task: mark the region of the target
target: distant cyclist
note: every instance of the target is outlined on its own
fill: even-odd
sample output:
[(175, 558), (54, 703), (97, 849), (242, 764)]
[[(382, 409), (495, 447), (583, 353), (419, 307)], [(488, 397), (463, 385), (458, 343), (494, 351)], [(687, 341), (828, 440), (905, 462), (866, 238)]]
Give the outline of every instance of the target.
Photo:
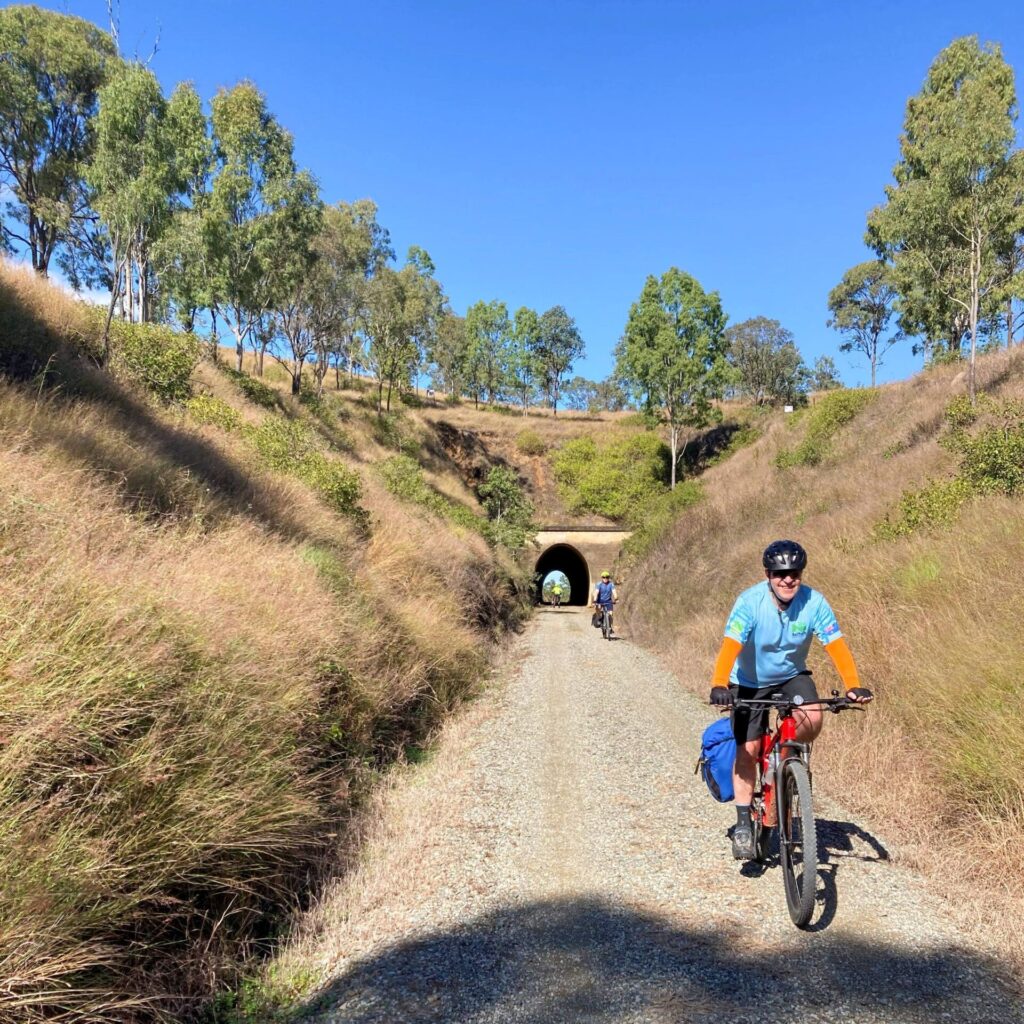
[[(854, 660), (833, 612), (823, 595), (800, 582), (808, 558), (802, 545), (790, 540), (778, 540), (768, 545), (761, 558), (767, 579), (741, 592), (728, 618), (722, 643), (714, 668), (710, 701), (716, 705), (732, 705), (734, 697), (762, 699), (775, 692), (812, 701), (818, 696), (806, 662), (812, 636), (817, 636), (836, 667), (850, 700), (865, 703), (873, 699), (872, 691), (861, 686)], [(756, 765), (761, 737), (768, 729), (769, 712), (738, 708), (733, 710), (733, 730), (737, 745), (733, 775), (737, 821), (732, 838), (733, 857), (748, 860), (755, 855), (750, 809), (756, 778)], [(822, 709), (812, 706), (795, 712), (798, 742), (809, 743), (816, 738), (822, 727)]]
[(609, 635), (613, 635), (612, 625), (613, 619), (612, 614), (614, 605), (618, 598), (615, 585), (611, 580), (609, 572), (605, 571), (601, 573), (600, 582), (595, 586), (593, 605), (596, 611), (607, 609), (609, 618)]
[(551, 588), (551, 598), (553, 606), (557, 608), (560, 606), (563, 590), (560, 583), (555, 583)]

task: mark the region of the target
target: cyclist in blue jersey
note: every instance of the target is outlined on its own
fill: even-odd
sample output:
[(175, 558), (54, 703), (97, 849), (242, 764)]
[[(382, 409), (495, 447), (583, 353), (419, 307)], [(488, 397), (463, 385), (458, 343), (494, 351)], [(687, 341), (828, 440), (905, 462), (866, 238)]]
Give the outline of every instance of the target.
[[(611, 580), (609, 572), (605, 571), (601, 574), (600, 580), (595, 587), (593, 604), (594, 610), (608, 609), (610, 627), (613, 621), (612, 611), (615, 603), (618, 599), (615, 585)], [(610, 635), (615, 632), (610, 628)]]
[[(732, 705), (735, 696), (745, 699), (763, 699), (776, 692), (810, 701), (818, 696), (806, 663), (812, 637), (817, 637), (834, 663), (850, 700), (865, 703), (873, 699), (872, 691), (861, 686), (854, 660), (833, 612), (824, 596), (801, 582), (808, 556), (801, 545), (791, 540), (776, 540), (766, 548), (761, 559), (767, 579), (740, 593), (728, 618), (722, 643), (714, 668), (710, 701), (716, 705)], [(750, 860), (755, 854), (750, 809), (756, 778), (756, 764), (762, 734), (768, 730), (770, 712), (738, 708), (733, 710), (733, 730), (737, 745), (733, 775), (737, 821), (732, 838), (733, 857)], [(811, 743), (822, 728), (822, 714), (818, 705), (796, 711), (797, 741)]]

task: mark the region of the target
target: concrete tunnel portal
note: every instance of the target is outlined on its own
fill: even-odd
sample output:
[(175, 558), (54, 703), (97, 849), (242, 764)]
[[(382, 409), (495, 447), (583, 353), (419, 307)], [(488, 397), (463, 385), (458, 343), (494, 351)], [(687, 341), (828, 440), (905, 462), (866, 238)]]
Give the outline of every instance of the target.
[(568, 579), (570, 590), (569, 605), (582, 606), (589, 604), (592, 589), (602, 571), (606, 569), (613, 572), (623, 541), (630, 536), (630, 531), (608, 526), (545, 526), (538, 531), (535, 541), (541, 550), (535, 564), (535, 597), (538, 602), (542, 600), (541, 589), (544, 578), (554, 571), (561, 571)]
[(582, 554), (569, 544), (555, 544), (545, 550), (539, 557), (535, 567), (537, 582), (537, 598), (540, 599), (540, 588), (545, 577), (553, 571), (561, 571), (569, 581), (570, 595), (567, 604), (580, 606), (588, 604), (590, 581), (590, 577), (587, 564)]

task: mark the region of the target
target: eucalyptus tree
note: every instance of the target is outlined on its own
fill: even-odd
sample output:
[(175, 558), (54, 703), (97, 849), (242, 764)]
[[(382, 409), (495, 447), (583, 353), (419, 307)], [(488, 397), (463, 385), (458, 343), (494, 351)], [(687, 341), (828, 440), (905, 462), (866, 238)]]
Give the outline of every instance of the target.
[(1013, 72), (996, 45), (980, 46), (976, 37), (955, 39), (931, 64), (922, 92), (908, 101), (901, 144), (901, 160), (894, 169), (895, 184), (886, 188), (887, 202), (869, 215), (868, 240), (893, 263), (897, 286), (903, 295), (917, 290), (928, 296), (941, 295), (966, 314), (970, 341), (969, 393), (973, 402), (975, 391), (975, 360), (979, 327), (990, 304), (1000, 302), (1007, 279), (1007, 265), (998, 258), (1010, 239), (1020, 233), (1024, 174), (1024, 155), (1014, 150), (1017, 107)]
[(539, 377), (542, 387), (550, 402), (556, 416), (562, 381), (571, 372), (574, 361), (583, 355), (585, 346), (574, 320), (560, 304), (545, 311), (540, 318), (539, 335), (535, 349)]
[(365, 305), (360, 317), (362, 329), (367, 337), (367, 361), (378, 382), (377, 413), (389, 412), (392, 390), (408, 381), (411, 369), (419, 363), (419, 347), (434, 336), (437, 321), (443, 317), (444, 301), (443, 294), (432, 273), (433, 264), (417, 255), (421, 250), (410, 250), (410, 260), (398, 271), (388, 266), (381, 267), (367, 282)]
[(535, 310), (524, 306), (515, 311), (509, 339), (506, 369), (508, 386), (522, 406), (523, 416), (527, 415), (531, 398), (535, 395), (540, 371), (537, 353), (540, 342), (540, 318)]
[(401, 385), (406, 385), (410, 379), (417, 379), (426, 362), (436, 334), (437, 325), (447, 310), (447, 301), (440, 283), (435, 276), (436, 270), (434, 263), (427, 251), (418, 246), (411, 246), (408, 251), (406, 264), (399, 273), (406, 280), (405, 307), (405, 321), (410, 343), (408, 350), (407, 375)]
[(336, 382), (340, 387), (340, 367), (343, 360), (351, 377), (361, 349), (358, 337), (359, 318), (365, 302), (366, 283), (370, 277), (394, 257), (387, 230), (377, 222), (377, 205), (367, 198), (350, 204), (343, 202), (324, 208), (322, 229), (314, 243), (316, 258), (313, 272), (311, 324), (316, 356), (316, 374), (319, 392), (331, 358), (335, 360)]
[(847, 340), (840, 345), (840, 350), (846, 352), (855, 351), (863, 353), (869, 359), (872, 389), (876, 386), (876, 370), (886, 352), (904, 336), (899, 328), (890, 330), (890, 324), (894, 319), (897, 294), (891, 269), (881, 260), (865, 261), (848, 270), (840, 282), (829, 294), (828, 307), (832, 315), (826, 324), (846, 336)]
[(506, 380), (508, 350), (512, 327), (506, 304), (498, 299), (487, 302), (481, 300), (469, 307), (466, 313), (466, 329), (469, 342), (470, 377), (478, 392), (486, 393), (488, 405), (499, 394)]
[(434, 383), (451, 396), (454, 401), (461, 392), (466, 380), (469, 346), (469, 341), (464, 318), (456, 315), (450, 311), (445, 311), (439, 319), (429, 355), (430, 361), (435, 368)]
[(92, 203), (109, 238), (112, 257), (111, 294), (104, 332), (104, 357), (108, 355), (110, 321), (119, 298), (127, 293), (129, 319), (152, 320), (150, 259), (153, 245), (167, 228), (190, 186), (203, 174), (209, 156), (204, 121), (198, 97), (189, 85), (178, 86), (170, 101), (165, 100), (155, 76), (147, 69), (135, 63), (123, 66), (100, 90), (96, 120), (94, 153), (86, 171)]
[(292, 139), (267, 109), (265, 98), (251, 82), (242, 82), (231, 89), (221, 89), (211, 102), (211, 122), (214, 157), (210, 190), (203, 205), (203, 233), (211, 313), (221, 318), (235, 338), (236, 369), (241, 371), (246, 341), (259, 321), (273, 307), (278, 280), (275, 274), (275, 232), (295, 174)]
[(624, 334), (616, 349), (616, 378), (628, 384), (651, 412), (657, 410), (668, 427), (671, 458), (671, 489), (675, 489), (680, 452), (683, 427), (705, 425), (717, 416), (712, 402), (719, 397), (729, 376), (726, 354), (725, 324), (727, 320), (717, 292), (706, 293), (693, 277), (672, 266), (660, 279), (649, 275), (638, 300), (631, 307)]
[(727, 359), (736, 370), (739, 391), (753, 399), (758, 406), (793, 401), (806, 385), (806, 371), (792, 334), (779, 321), (759, 316), (728, 328), (725, 335), (728, 346)]
[(285, 180), (281, 193), (275, 195), (276, 206), (273, 217), (275, 229), (270, 253), (274, 320), (289, 349), (284, 359), (271, 349), (273, 356), (290, 374), (292, 395), (300, 395), (304, 364), (317, 351), (316, 317), (321, 296), (319, 290), (321, 280), (315, 271), (319, 258), (315, 243), (323, 228), (323, 207), (315, 180), (304, 170)]
[(89, 21), (29, 6), (10, 6), (0, 11), (0, 185), (12, 197), (5, 205), (0, 234), (5, 250), (21, 244), (28, 251), (34, 270), (46, 277), (53, 253), (90, 214), (83, 172), (93, 145), (93, 117), (97, 110), (98, 91), (120, 62), (112, 39)]
[(817, 358), (810, 372), (809, 385), (811, 390), (820, 391), (836, 389), (842, 387), (834, 359), (826, 354)]

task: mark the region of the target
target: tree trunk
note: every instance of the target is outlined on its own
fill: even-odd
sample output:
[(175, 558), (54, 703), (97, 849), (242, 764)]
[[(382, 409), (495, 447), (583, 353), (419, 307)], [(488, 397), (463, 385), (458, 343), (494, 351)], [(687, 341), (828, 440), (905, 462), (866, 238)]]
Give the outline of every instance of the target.
[(674, 491), (676, 484), (676, 471), (678, 456), (678, 427), (673, 424), (670, 427), (670, 446), (671, 458), (670, 481), (670, 490)]
[(972, 408), (975, 402), (976, 390), (976, 379), (975, 375), (977, 330), (980, 299), (981, 247), (980, 230), (972, 235), (971, 270), (971, 286), (969, 314), (970, 318), (970, 339), (971, 337), (969, 376), (969, 398)]

